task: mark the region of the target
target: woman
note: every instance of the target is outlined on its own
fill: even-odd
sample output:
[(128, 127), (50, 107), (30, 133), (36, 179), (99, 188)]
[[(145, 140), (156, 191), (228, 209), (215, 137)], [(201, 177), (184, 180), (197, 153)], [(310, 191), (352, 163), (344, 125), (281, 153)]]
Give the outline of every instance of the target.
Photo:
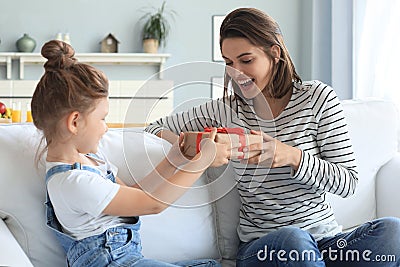
[[(226, 16), (220, 28), (220, 46), (222, 55), (226, 63), (225, 88), (232, 85), (233, 94), (228, 96), (226, 88), (224, 98), (212, 101), (188, 111), (164, 118), (150, 125), (146, 130), (173, 142), (180, 131), (199, 131), (206, 126), (221, 127), (242, 127), (254, 134), (262, 135), (264, 143), (247, 146), (243, 152), (259, 150), (260, 154), (242, 161), (232, 160), (238, 179), (238, 189), (242, 203), (238, 231), (240, 242), (237, 257), (237, 266), (379, 266), (379, 262), (371, 262), (375, 255), (396, 255), (397, 263), (382, 263), (382, 266), (398, 266), (400, 259), (400, 220), (396, 218), (384, 218), (369, 222), (348, 233), (344, 233), (336, 221), (331, 206), (325, 199), (327, 191), (346, 198), (354, 193), (358, 179), (355, 159), (342, 108), (338, 98), (332, 88), (319, 81), (302, 82), (296, 71), (285, 44), (278, 24), (264, 12), (253, 8), (239, 8)], [(361, 256), (359, 260), (333, 255), (332, 251), (344, 254), (357, 250)], [(361, 253), (370, 249), (369, 258), (362, 258)], [(349, 245), (344, 247), (336, 243), (344, 240)]]

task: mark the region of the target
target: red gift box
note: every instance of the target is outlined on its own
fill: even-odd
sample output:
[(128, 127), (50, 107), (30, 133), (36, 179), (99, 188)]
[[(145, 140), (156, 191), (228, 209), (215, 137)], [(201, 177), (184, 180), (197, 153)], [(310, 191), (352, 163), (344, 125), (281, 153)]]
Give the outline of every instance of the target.
[[(239, 143), (242, 145), (236, 149), (241, 152), (245, 146), (256, 143), (262, 143), (263, 139), (261, 135), (245, 134), (244, 128), (217, 128), (217, 132), (215, 142), (219, 143), (228, 144), (234, 144)], [(199, 153), (200, 149), (200, 143), (202, 139), (210, 137), (209, 136), (212, 128), (206, 127), (203, 132), (184, 132), (184, 142), (183, 151), (185, 155), (192, 157)], [(249, 151), (249, 157), (252, 157), (256, 155), (260, 154), (260, 151)], [(238, 159), (244, 158), (240, 156)]]

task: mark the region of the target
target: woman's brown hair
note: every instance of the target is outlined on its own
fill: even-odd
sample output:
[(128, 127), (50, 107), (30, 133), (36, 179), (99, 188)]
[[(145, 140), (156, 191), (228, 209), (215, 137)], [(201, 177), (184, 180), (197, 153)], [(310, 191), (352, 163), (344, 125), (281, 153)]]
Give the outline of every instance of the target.
[(31, 101), (31, 108), (34, 125), (40, 130), (42, 130), (46, 141), (46, 147), (37, 156), (37, 162), (51, 142), (58, 133), (58, 124), (62, 118), (71, 112), (76, 111), (83, 113), (90, 112), (95, 106), (97, 100), (108, 96), (108, 79), (102, 72), (91, 66), (77, 61), (74, 50), (69, 44), (55, 39), (44, 44), (41, 50), (42, 56), (48, 60), (44, 65), (45, 72), (37, 85)]
[[(271, 54), (270, 49), (274, 44), (280, 47), (281, 52), (278, 64), (273, 64), (271, 78), (269, 82), (263, 90), (267, 90), (268, 95), (274, 98), (282, 98), (293, 86), (293, 82), (301, 82), (301, 78), (296, 72), (295, 67), (291, 59), (288, 51), (285, 45), (280, 28), (276, 21), (271, 17), (260, 10), (253, 8), (239, 8), (228, 14), (223, 21), (220, 28), (220, 49), (222, 46), (223, 41), (227, 38), (241, 37), (246, 39), (256, 46), (262, 47), (267, 56), (274, 60), (274, 56)], [(225, 88), (227, 88), (230, 78), (226, 71), (225, 78)]]

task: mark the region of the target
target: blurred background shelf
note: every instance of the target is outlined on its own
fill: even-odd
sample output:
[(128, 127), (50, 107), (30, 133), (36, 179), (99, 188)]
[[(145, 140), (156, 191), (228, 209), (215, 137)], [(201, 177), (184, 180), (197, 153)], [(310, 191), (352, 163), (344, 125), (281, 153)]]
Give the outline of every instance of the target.
[[(171, 114), (173, 110), (173, 92), (174, 82), (170, 80), (113, 80), (109, 82), (109, 113), (106, 119), (107, 122), (114, 123), (121, 125), (136, 125), (140, 127), (161, 117)], [(7, 107), (11, 107), (13, 102), (21, 102), (22, 112), (22, 121), (26, 121), (25, 115), (26, 111), (30, 105), (31, 98), (38, 82), (37, 80), (0, 80), (0, 102), (3, 102)]]
[[(134, 53), (76, 53), (75, 56), (79, 61), (90, 64), (113, 65), (158, 65), (159, 77), (161, 80), (165, 62), (170, 56), (170, 54)], [(24, 80), (24, 73), (25, 65), (43, 64), (46, 60), (46, 59), (42, 57), (40, 53), (18, 53), (8, 52), (6, 53), (0, 53), (0, 64), (5, 64), (7, 71), (6, 77), (9, 81), (12, 76), (12, 62), (17, 61), (19, 65), (19, 79)]]
[[(127, 127), (127, 125), (132, 125), (140, 127), (151, 121), (152, 121), (171, 113), (173, 109), (173, 81), (169, 80), (164, 80), (162, 75), (165, 63), (171, 54), (131, 53), (76, 53), (75, 56), (79, 62), (96, 65), (100, 65), (121, 66), (125, 65), (130, 66), (134, 65), (143, 66), (156, 66), (157, 70), (156, 79), (148, 80), (109, 80), (109, 88), (110, 110), (107, 120), (114, 125)], [(30, 79), (25, 80), (25, 67), (28, 65), (43, 65), (47, 60), (38, 53), (33, 53), (7, 52), (5, 53), (0, 53), (0, 67), (3, 65), (6, 69), (6, 80), (0, 80), (0, 101), (3, 101), (7, 106), (11, 106), (12, 102), (21, 102), (22, 106), (22, 115), (27, 110), (38, 81)], [(19, 76), (13, 75), (12, 70), (19, 71)], [(13, 68), (13, 64), (18, 64), (18, 68)]]

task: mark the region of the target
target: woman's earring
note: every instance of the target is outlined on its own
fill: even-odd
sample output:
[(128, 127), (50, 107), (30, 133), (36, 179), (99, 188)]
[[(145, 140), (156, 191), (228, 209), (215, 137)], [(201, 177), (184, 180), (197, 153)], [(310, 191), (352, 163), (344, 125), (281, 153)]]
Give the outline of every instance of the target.
[(278, 64), (279, 62), (279, 58), (276, 57), (275, 60), (275, 64)]

